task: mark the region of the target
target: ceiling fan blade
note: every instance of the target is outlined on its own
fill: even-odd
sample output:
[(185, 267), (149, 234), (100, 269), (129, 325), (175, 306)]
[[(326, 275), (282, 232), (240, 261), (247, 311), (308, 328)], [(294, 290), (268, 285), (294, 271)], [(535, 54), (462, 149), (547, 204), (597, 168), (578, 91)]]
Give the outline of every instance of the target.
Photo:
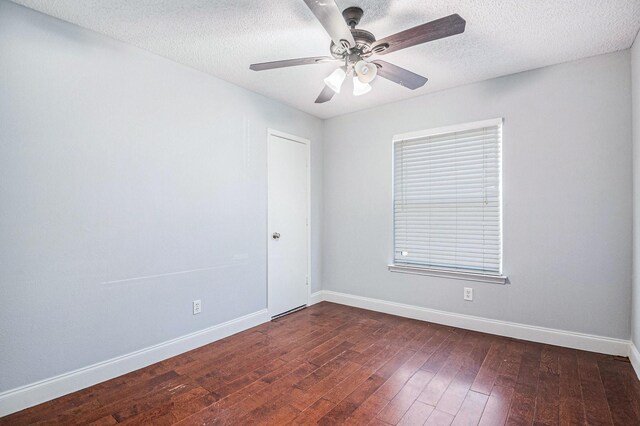
[(331, 100), (335, 93), (331, 88), (325, 85), (323, 89), (315, 101), (315, 103), (324, 103), (330, 100)]
[(249, 69), (256, 71), (260, 71), (279, 68), (303, 65), (307, 65), (320, 63), (333, 62), (339, 61), (332, 57), (310, 57), (308, 58), (301, 58), (277, 61), (261, 63), (251, 64)]
[(372, 46), (371, 50), (381, 55), (435, 40), (458, 34), (463, 33), (465, 29), (466, 21), (457, 14), (453, 14), (446, 17), (423, 24), (400, 32), (376, 41)]
[(334, 0), (304, 0), (307, 5), (319, 21), (337, 46), (343, 46), (343, 39), (349, 46), (354, 47), (356, 43), (346, 22)]
[(371, 61), (376, 64), (378, 67), (377, 75), (398, 84), (413, 90), (423, 86), (428, 80), (428, 79), (403, 68), (381, 60)]

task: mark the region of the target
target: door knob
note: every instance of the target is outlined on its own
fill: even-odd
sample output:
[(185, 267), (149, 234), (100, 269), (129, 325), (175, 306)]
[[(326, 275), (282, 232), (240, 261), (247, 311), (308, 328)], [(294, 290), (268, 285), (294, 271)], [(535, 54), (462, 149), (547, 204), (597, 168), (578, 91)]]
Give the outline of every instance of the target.
[(274, 232), (276, 233), (273, 233), (272, 237), (274, 240), (278, 240), (280, 237), (280, 233)]

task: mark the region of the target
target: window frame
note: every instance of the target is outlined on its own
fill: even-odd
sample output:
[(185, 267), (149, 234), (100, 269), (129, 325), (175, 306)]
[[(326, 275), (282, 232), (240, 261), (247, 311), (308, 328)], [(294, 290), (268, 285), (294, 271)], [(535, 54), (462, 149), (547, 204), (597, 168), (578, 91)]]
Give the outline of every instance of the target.
[[(503, 218), (503, 157), (502, 144), (503, 118), (490, 119), (447, 126), (393, 135), (391, 146), (392, 157), (391, 178), (392, 189), (391, 198), (392, 220), (392, 234), (391, 261), (388, 265), (388, 270), (392, 272), (432, 276), (436, 277), (501, 284), (508, 284), (508, 279), (504, 272), (504, 264), (503, 241), (504, 237)], [(476, 272), (443, 268), (438, 268), (433, 266), (401, 264), (395, 263), (395, 251), (396, 247), (395, 236), (395, 167), (395, 149), (396, 143), (409, 141), (444, 134), (476, 129), (499, 125), (501, 134), (500, 139), (500, 156), (499, 181), (500, 189), (499, 193), (500, 227), (500, 265), (498, 273), (492, 273)]]

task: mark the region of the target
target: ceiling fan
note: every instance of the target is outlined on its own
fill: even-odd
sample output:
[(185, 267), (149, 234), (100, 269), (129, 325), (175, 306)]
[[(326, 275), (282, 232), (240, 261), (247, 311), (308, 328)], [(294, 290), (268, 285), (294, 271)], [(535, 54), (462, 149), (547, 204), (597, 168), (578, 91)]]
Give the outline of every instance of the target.
[(308, 6), (330, 36), (332, 40), (330, 47), (331, 56), (302, 58), (260, 63), (250, 65), (250, 70), (259, 71), (287, 67), (331, 62), (344, 63), (323, 80), (326, 85), (314, 103), (323, 103), (329, 101), (340, 89), (347, 75), (353, 75), (354, 95), (358, 96), (367, 93), (371, 90), (370, 82), (378, 75), (391, 81), (413, 90), (423, 86), (427, 82), (427, 78), (395, 65), (378, 59), (370, 60), (373, 55), (381, 55), (464, 32), (466, 21), (456, 13), (391, 35), (379, 40), (370, 32), (356, 27), (364, 13), (360, 7), (348, 7), (341, 14), (335, 0), (304, 0)]

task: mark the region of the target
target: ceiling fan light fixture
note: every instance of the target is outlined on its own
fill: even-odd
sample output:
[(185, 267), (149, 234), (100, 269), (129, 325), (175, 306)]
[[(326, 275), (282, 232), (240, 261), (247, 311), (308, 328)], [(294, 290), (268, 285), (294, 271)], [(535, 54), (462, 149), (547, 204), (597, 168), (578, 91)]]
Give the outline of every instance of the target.
[(371, 91), (372, 87), (368, 83), (364, 83), (360, 81), (359, 77), (355, 76), (353, 78), (353, 95), (356, 96), (360, 96), (365, 94)]
[(336, 93), (340, 93), (340, 89), (346, 77), (346, 73), (342, 66), (332, 72), (329, 76), (324, 79), (324, 83)]
[(369, 83), (376, 77), (377, 73), (377, 67), (375, 64), (369, 63), (363, 60), (360, 60), (355, 64), (354, 69), (361, 83)]

